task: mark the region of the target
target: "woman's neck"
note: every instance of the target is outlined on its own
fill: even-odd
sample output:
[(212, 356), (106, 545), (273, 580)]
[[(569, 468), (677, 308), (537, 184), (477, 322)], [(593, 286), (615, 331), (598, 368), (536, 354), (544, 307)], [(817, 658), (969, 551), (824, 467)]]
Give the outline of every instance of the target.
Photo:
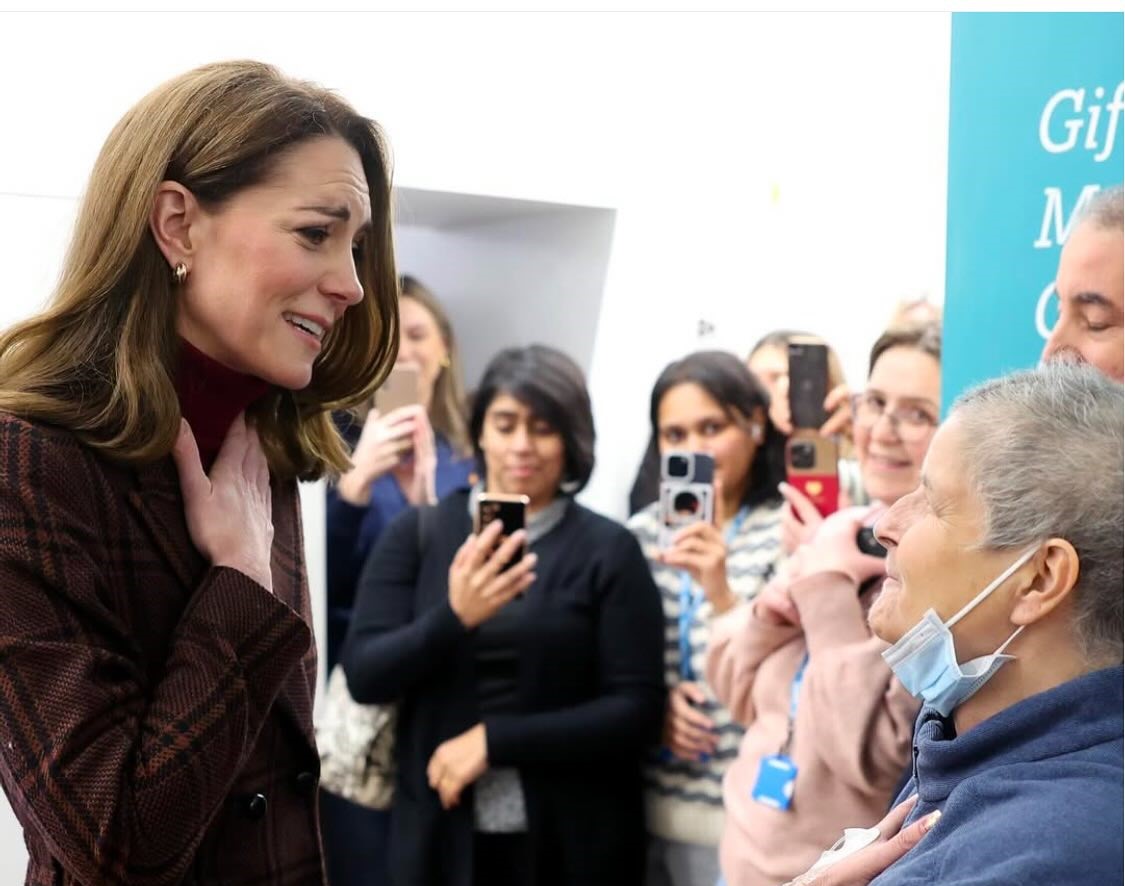
[(190, 426), (197, 443), (205, 471), (210, 469), (235, 418), (270, 391), (271, 385), (257, 378), (233, 370), (208, 356), (184, 339), (180, 339), (180, 353), (175, 382), (182, 414)]
[(1043, 623), (1029, 626), (1006, 651), (1015, 656), (1014, 660), (1006, 662), (985, 685), (953, 712), (953, 719), (958, 736), (1011, 706), (1034, 695), (1047, 691), (1094, 670), (1099, 666), (1090, 663), (1076, 650), (1070, 626), (1061, 632)]
[(735, 495), (724, 493), (722, 500), (719, 504), (722, 508), (721, 515), (721, 524), (720, 528), (726, 528), (735, 518), (743, 506), (744, 496), (744, 489), (739, 489)]

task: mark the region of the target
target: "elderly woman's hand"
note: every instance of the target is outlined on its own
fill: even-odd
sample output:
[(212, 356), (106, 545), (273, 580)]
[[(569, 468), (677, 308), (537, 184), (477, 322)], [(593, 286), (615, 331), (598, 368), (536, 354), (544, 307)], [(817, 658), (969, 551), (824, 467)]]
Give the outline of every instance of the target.
[(876, 827), (880, 833), (875, 842), (819, 870), (815, 867), (808, 872), (788, 882), (783, 886), (866, 886), (920, 842), (939, 820), (941, 812), (934, 812), (903, 828), (903, 823), (918, 800), (916, 795), (895, 807)]
[(885, 560), (864, 553), (857, 547), (856, 536), (872, 512), (872, 508), (851, 508), (831, 515), (822, 523), (812, 540), (800, 549), (800, 575), (805, 576), (823, 572), (839, 572), (848, 576), (857, 585), (861, 585), (871, 578), (885, 574)]

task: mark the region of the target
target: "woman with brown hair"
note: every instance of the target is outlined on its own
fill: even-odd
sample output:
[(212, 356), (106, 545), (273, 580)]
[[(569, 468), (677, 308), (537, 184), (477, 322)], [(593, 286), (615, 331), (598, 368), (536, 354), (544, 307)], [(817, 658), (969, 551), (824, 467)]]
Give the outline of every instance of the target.
[[(400, 340), (397, 363), (417, 369), (419, 403), (381, 413), (370, 408), (360, 425), (350, 422), (351, 415), (342, 415), (342, 433), (354, 444), (353, 465), (327, 493), (327, 672), (336, 666), (352, 616), (360, 575), (369, 554), (392, 520), (408, 508), (429, 505), (460, 488), (469, 487), (474, 464), (467, 426), (464, 389), (456, 340), (450, 318), (434, 294), (413, 277), (405, 275), (400, 279)], [(326, 784), (320, 797), (329, 880), (336, 886), (383, 886), (388, 880), (387, 864), (390, 812), (365, 807), (331, 791)], [(321, 755), (343, 753), (322, 730)], [(327, 715), (335, 711), (332, 692), (328, 693), (323, 709)]]
[(169, 81), (142, 99), (113, 129), (95, 165), (57, 291), (47, 309), (0, 336), (0, 523), (10, 528), (0, 540), (0, 779), (26, 834), (29, 884), (315, 883), (324, 879), (316, 810), (317, 760), (310, 717), (316, 670), (296, 482), (347, 468), (347, 453), (330, 413), (368, 398), (394, 360), (397, 338), (389, 163), (380, 129), (333, 94), (253, 61), (207, 65)]
[(398, 366), (407, 365), (417, 369), (419, 403), (382, 413), (369, 408), (359, 425), (343, 416), (341, 431), (353, 446), (352, 465), (328, 491), (327, 507), (328, 643), (328, 667), (334, 666), (348, 628), (358, 579), (368, 554), (388, 523), (407, 507), (432, 504), (455, 489), (469, 485), (473, 464), (465, 411), (466, 401), (457, 344), (450, 318), (433, 293), (412, 276), (400, 277)]

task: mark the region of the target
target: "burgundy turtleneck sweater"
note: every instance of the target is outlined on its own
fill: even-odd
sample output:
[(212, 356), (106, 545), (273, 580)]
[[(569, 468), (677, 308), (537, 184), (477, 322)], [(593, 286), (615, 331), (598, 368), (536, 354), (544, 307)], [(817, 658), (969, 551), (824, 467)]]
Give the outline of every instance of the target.
[(181, 338), (181, 353), (175, 382), (183, 416), (188, 421), (198, 446), (204, 470), (209, 471), (235, 418), (270, 390), (272, 385), (257, 378), (234, 371), (208, 356)]

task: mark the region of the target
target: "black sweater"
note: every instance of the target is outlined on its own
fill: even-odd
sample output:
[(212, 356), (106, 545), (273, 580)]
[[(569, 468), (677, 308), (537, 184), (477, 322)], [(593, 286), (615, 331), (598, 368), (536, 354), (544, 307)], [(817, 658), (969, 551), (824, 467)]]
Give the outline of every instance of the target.
[(663, 616), (659, 596), (637, 542), (625, 528), (572, 502), (560, 524), (535, 544), (537, 581), (527, 590), (513, 635), (518, 655), (514, 711), (480, 716), (472, 632), (464, 628), (449, 605), (447, 575), (454, 554), (471, 529), (466, 490), (450, 495), (438, 505), (424, 553), (419, 551), (418, 512), (411, 509), (392, 522), (372, 553), (359, 585), (355, 614), (342, 659), (353, 696), (363, 703), (399, 701), (398, 771), (391, 844), (392, 879), (399, 886), (468, 886), (471, 882), (473, 821), (471, 791), (447, 814), (426, 782), (426, 768), (437, 745), (484, 721), (491, 766), (518, 768), (523, 786), (536, 871), (534, 883), (621, 886), (642, 883), (644, 834), (640, 762), (643, 751), (657, 740), (663, 711)]

